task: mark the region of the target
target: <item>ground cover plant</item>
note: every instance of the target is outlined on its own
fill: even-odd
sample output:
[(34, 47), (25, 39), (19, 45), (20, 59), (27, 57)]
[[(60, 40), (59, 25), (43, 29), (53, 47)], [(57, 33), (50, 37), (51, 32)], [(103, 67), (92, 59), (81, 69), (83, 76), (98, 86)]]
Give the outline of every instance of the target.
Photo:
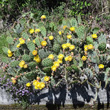
[(106, 45), (107, 39), (105, 34), (98, 28), (92, 28), (88, 26), (90, 25), (85, 25), (82, 21), (80, 16), (77, 17), (77, 19), (73, 18), (68, 18), (64, 19), (58, 23), (50, 22), (46, 20), (48, 16), (42, 15), (38, 22), (31, 18), (29, 20), (25, 17), (21, 18), (16, 24), (14, 24), (10, 30), (6, 39), (9, 45), (3, 47), (2, 49), (5, 54), (2, 59), (2, 62), (6, 62), (1, 72), (2, 78), (1, 76), (0, 82), (1, 86), (6, 89), (6, 91), (11, 93), (14, 99), (20, 103), (25, 107), (32, 102), (30, 102), (29, 98), (31, 95), (40, 91), (46, 88), (54, 88), (66, 85), (69, 91), (75, 83), (82, 85), (86, 82), (92, 86), (96, 88), (96, 97), (91, 101), (95, 101), (97, 98), (97, 93), (100, 87), (102, 82), (105, 82), (105, 88), (110, 80), (109, 72), (110, 70), (109, 63), (110, 65), (110, 55), (109, 57), (110, 52)]

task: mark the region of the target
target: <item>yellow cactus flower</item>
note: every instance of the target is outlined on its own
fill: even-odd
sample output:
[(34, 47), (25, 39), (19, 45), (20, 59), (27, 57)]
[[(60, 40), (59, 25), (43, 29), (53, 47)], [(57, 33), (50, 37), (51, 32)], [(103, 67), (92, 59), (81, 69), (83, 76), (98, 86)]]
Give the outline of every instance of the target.
[(20, 43), (16, 45), (18, 46), (15, 47), (19, 48), (21, 44)]
[(39, 89), (37, 86), (34, 86), (34, 87), (36, 90)]
[(103, 69), (104, 67), (103, 63), (102, 65), (101, 63), (98, 67), (100, 68), (98, 69)]
[(67, 27), (66, 24), (65, 26), (63, 26), (64, 31)]
[(51, 68), (52, 71), (56, 71), (57, 67), (53, 65)]
[(29, 66), (26, 64), (22, 67), (27, 68)]
[(71, 31), (75, 31), (75, 27), (71, 27), (70, 30)]
[(33, 50), (32, 53), (33, 55), (37, 55), (37, 50)]
[(65, 61), (68, 61), (68, 57), (69, 56), (65, 57)]
[(69, 48), (70, 50), (74, 50), (75, 49), (75, 45), (70, 45)]
[(64, 62), (60, 59), (58, 59), (57, 61), (58, 63), (62, 63)]
[(23, 38), (19, 38), (19, 41), (23, 40)]
[(87, 59), (87, 57), (86, 56), (82, 56), (82, 61), (86, 61)]
[(12, 83), (15, 84), (16, 82), (16, 80), (12, 80)]
[(67, 38), (70, 39), (72, 38), (72, 35), (67, 35)]
[(12, 51), (8, 49), (8, 57), (10, 57), (14, 54), (11, 52)]
[(72, 56), (68, 56), (68, 61), (72, 61)]
[(47, 44), (47, 42), (46, 41), (42, 41), (41, 44), (42, 46), (46, 46)]
[(20, 67), (23, 68), (25, 64), (25, 61), (23, 59), (19, 64)]
[(87, 47), (89, 48), (87, 49), (91, 49), (90, 50), (94, 48), (95, 47), (91, 44), (90, 43)]
[(59, 62), (55, 61), (54, 63), (53, 61), (54, 66), (59, 67), (60, 66)]
[(8, 57), (10, 57), (14, 54), (12, 52), (10, 53), (8, 53)]
[(44, 77), (44, 81), (49, 81), (50, 79), (50, 77), (46, 76)]
[(20, 39), (20, 44), (24, 44), (25, 42), (25, 40), (23, 38), (21, 41)]
[(51, 53), (48, 57), (48, 58), (53, 60), (54, 59), (54, 55), (52, 54)]
[(35, 44), (35, 40), (33, 40), (34, 45)]
[(43, 82), (41, 82), (39, 88), (39, 89), (43, 89), (45, 87), (45, 83)]
[(35, 29), (35, 33), (38, 33), (42, 30), (39, 29)]
[(11, 54), (12, 53), (11, 50), (8, 49), (8, 54)]
[(66, 44), (62, 44), (62, 48), (65, 49), (67, 48), (67, 45)]
[(30, 29), (29, 32), (31, 34), (35, 33), (34, 32), (34, 29)]
[(26, 87), (30, 87), (32, 85), (30, 83), (26, 83)]
[(34, 60), (38, 63), (42, 62), (41, 61), (40, 57), (38, 55), (34, 57)]
[(47, 16), (43, 15), (41, 17), (42, 21), (44, 19), (46, 19), (46, 17)]
[(49, 36), (49, 40), (53, 40), (54, 37), (53, 36)]
[(62, 60), (64, 56), (64, 54), (59, 54), (58, 57), (58, 59)]
[(66, 44), (68, 48), (71, 44), (70, 43), (66, 43)]
[(42, 62), (41, 61), (40, 57), (39, 59), (38, 57), (35, 61), (38, 63)]
[(39, 89), (40, 85), (40, 82), (37, 82), (35, 86), (34, 84), (34, 87), (36, 90)]
[(67, 56), (66, 58), (65, 56), (65, 61), (72, 61), (72, 56)]
[(84, 51), (87, 51), (88, 49), (88, 45), (84, 45)]
[(16, 78), (12, 77), (11, 78), (12, 81), (11, 81), (14, 85), (16, 82)]
[(97, 34), (92, 34), (92, 38), (96, 39), (97, 38)]
[(61, 31), (57, 32), (60, 34), (58, 35), (62, 35), (62, 32)]
[(34, 79), (33, 84), (35, 87), (38, 83), (38, 81), (36, 80), (35, 81)]

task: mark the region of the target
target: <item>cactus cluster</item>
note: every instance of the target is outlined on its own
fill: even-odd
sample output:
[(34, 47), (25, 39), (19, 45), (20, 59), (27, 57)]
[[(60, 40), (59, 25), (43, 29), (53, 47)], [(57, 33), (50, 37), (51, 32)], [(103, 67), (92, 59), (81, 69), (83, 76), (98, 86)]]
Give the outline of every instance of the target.
[[(11, 37), (7, 37), (7, 42), (8, 40), (9, 46), (7, 47), (3, 47), (3, 52), (7, 55), (8, 59), (8, 66), (5, 70), (5, 71), (10, 77), (11, 81), (11, 77), (16, 78), (16, 84), (23, 84), (30, 89), (39, 90), (43, 89), (45, 87), (54, 87), (59, 85), (62, 81), (63, 80), (68, 86), (68, 88), (72, 87), (73, 83), (77, 83), (82, 84), (84, 80), (90, 84), (90, 79), (93, 84), (91, 84), (97, 87), (97, 83), (99, 80), (99, 73), (103, 74), (104, 78), (101, 78), (108, 83), (109, 81), (109, 75), (108, 75), (110, 67), (108, 66), (110, 62), (110, 57), (107, 57), (109, 54), (108, 48), (106, 48), (106, 39), (105, 35), (104, 35), (99, 32), (94, 34), (92, 30), (88, 27), (82, 23), (78, 24), (77, 20), (74, 18), (69, 19), (65, 19), (63, 20), (61, 25), (53, 24), (51, 24), (51, 30), (47, 30), (49, 29), (46, 24), (45, 18), (41, 18), (43, 19), (38, 23), (31, 24), (33, 23), (27, 24), (25, 22), (24, 29), (22, 25), (21, 27), (22, 29), (18, 29), (16, 24), (16, 28), (13, 29), (17, 36), (16, 38)], [(54, 26), (52, 25), (55, 25), (59, 28), (54, 31), (53, 32)], [(86, 75), (86, 79), (82, 80), (81, 81), (81, 77), (85, 77)], [(57, 77), (57, 80), (54, 79)]]

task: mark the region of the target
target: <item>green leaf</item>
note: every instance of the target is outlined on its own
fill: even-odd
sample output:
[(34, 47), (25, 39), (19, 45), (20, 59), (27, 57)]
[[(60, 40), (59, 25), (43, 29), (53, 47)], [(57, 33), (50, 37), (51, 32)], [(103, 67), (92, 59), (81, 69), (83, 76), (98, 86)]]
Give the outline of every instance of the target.
[(19, 61), (12, 61), (10, 64), (11, 67), (15, 67), (19, 65)]
[(49, 24), (50, 28), (53, 28), (55, 24), (53, 23), (55, 22), (52, 22)]
[(2, 49), (5, 54), (8, 54), (8, 48), (7, 47), (3, 47)]
[(70, 28), (70, 24), (69, 19), (63, 19), (62, 24), (65, 25), (69, 26)]
[(73, 59), (74, 66), (75, 65), (77, 65), (78, 64), (76, 60), (77, 59)]
[(22, 35), (24, 39), (28, 39), (29, 37), (29, 36), (26, 32), (22, 32)]
[(44, 24), (41, 22), (39, 22), (38, 25), (40, 27), (42, 27)]
[(32, 52), (34, 49), (35, 51), (35, 44), (31, 41), (30, 40), (27, 44), (28, 49)]
[(92, 34), (96, 34), (99, 30), (99, 28), (97, 27), (95, 27), (92, 32), (94, 33)]
[(85, 5), (87, 8), (87, 2), (85, 0)]
[(7, 70), (7, 72), (13, 76), (16, 76), (16, 73), (13, 68), (9, 67)]
[(21, 54), (19, 50), (17, 50), (18, 51), (15, 51), (14, 55), (16, 56), (14, 57), (18, 57), (22, 55)]
[(52, 76), (51, 79), (51, 86), (53, 87), (56, 83), (55, 84), (55, 80)]
[(106, 43), (106, 36), (102, 34), (98, 37), (98, 40), (99, 44), (104, 43)]
[(88, 6), (91, 6), (91, 3), (88, 3)]
[(71, 18), (73, 19), (70, 19), (70, 22), (71, 26), (79, 26), (76, 24), (78, 24), (76, 19), (75, 18)]
[(82, 22), (80, 14), (77, 16), (78, 24), (79, 24), (83, 23)]
[(2, 62), (5, 63), (9, 63), (8, 57), (6, 57), (2, 56), (1, 59)]
[(85, 31), (85, 26), (78, 26), (80, 27), (76, 27), (75, 30), (76, 33), (79, 39), (84, 39), (85, 37), (86, 32)]
[(87, 75), (88, 75), (90, 79), (93, 78), (93, 72), (90, 70), (92, 69), (86, 68), (85, 71)]
[(25, 18), (21, 18), (23, 19), (20, 19), (20, 24), (23, 25), (26, 23), (26, 19)]
[(15, 33), (19, 34), (23, 31), (23, 27), (21, 26), (19, 25), (21, 24), (17, 24), (15, 27), (15, 29), (13, 29)]
[(7, 37), (6, 39), (8, 43), (9, 44), (13, 44), (14, 42), (13, 43), (13, 38), (11, 37)]
[(93, 42), (93, 44), (96, 50), (97, 48), (98, 50), (98, 43), (97, 42)]
[(15, 44), (10, 46), (10, 50), (12, 51), (16, 51), (17, 49), (16, 45), (17, 46), (19, 42), (18, 40)]
[(95, 64), (95, 68), (94, 66), (96, 73), (99, 73), (99, 68), (97, 64)]
[(83, 66), (83, 62), (80, 58), (79, 65), (79, 67), (82, 67)]
[(44, 39), (40, 37), (36, 37), (35, 40), (35, 42), (37, 46), (41, 46), (41, 43)]
[(46, 37), (46, 29), (43, 25), (42, 27), (40, 27), (41, 32), (44, 37)]
[(109, 66), (107, 69), (106, 67), (106, 74), (109, 74), (110, 70)]

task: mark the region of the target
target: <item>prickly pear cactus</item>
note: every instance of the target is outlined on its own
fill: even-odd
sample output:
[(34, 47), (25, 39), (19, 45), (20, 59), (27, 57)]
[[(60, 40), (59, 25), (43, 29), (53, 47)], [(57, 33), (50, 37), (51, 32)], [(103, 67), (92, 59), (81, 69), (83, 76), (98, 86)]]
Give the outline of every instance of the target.
[[(7, 47), (3, 47), (3, 50), (7, 57), (3, 59), (7, 65), (3, 70), (13, 84), (13, 86), (22, 85), (32, 92), (41, 90), (45, 88), (52, 87), (56, 88), (54, 87), (60, 86), (65, 84), (69, 87), (66, 87), (70, 89), (74, 83), (77, 83), (82, 84), (86, 82), (91, 85), (92, 85), (98, 89), (100, 84), (101, 86), (101, 81), (105, 81), (106, 86), (110, 80), (109, 69), (110, 71), (109, 63), (110, 65), (110, 56), (108, 56), (110, 51), (106, 47), (106, 40), (107, 40), (104, 34), (99, 32), (95, 33), (94, 34), (93, 29), (92, 29), (82, 23), (78, 24), (77, 20), (75, 18), (65, 19), (62, 22), (62, 24), (53, 23), (53, 22), (49, 25), (47, 21), (45, 20), (47, 16), (43, 15), (40, 22), (35, 23), (32, 19), (31, 23), (25, 22), (22, 24), (16, 24), (11, 33), (16, 34), (16, 38), (12, 36), (7, 36), (7, 41), (9, 45)], [(84, 76), (83, 80), (80, 78)], [(100, 74), (104, 74), (105, 75), (100, 75)]]

